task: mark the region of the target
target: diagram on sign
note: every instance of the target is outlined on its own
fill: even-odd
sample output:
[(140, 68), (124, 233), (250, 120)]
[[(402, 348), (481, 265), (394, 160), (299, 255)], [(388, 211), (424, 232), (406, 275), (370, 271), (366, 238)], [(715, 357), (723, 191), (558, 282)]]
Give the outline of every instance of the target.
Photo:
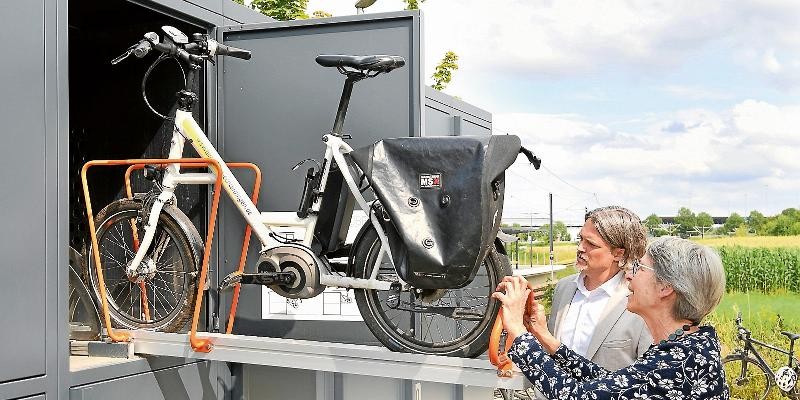
[[(329, 287), (322, 293), (310, 299), (289, 299), (281, 296), (267, 287), (262, 287), (262, 319), (320, 320), (357, 321), (363, 320), (357, 306), (353, 290), (349, 290), (342, 288)], [(351, 243), (361, 227), (367, 220), (366, 214), (360, 210), (354, 210), (348, 232), (346, 241)], [(335, 260), (341, 262), (346, 262), (346, 259)], [(296, 235), (302, 238), (302, 233)]]
[(262, 288), (262, 319), (320, 320), (358, 321), (363, 320), (357, 306), (353, 291), (341, 288), (329, 288), (319, 295), (309, 299), (287, 299), (267, 288)]

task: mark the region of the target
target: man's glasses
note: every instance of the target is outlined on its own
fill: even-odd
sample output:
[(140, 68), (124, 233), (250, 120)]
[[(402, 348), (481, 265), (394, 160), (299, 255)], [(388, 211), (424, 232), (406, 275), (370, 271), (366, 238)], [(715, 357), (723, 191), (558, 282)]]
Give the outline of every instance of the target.
[(639, 260), (633, 260), (631, 264), (631, 274), (635, 276), (638, 271), (643, 268), (648, 269), (655, 272), (655, 269), (652, 267), (644, 264)]

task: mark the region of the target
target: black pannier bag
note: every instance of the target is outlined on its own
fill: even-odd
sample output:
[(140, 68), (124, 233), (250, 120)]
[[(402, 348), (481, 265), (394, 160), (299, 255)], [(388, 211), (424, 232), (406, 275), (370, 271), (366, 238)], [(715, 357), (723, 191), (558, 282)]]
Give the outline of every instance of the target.
[(353, 151), (349, 155), (364, 173), (389, 217), (383, 226), (389, 238), (394, 264), (400, 277), (414, 287), (425, 289), (460, 288), (472, 281), (488, 251), (493, 246), (501, 221), (504, 195), (504, 172), (515, 160), (521, 149), (520, 139), (513, 135), (502, 136), (418, 137), (386, 139)]

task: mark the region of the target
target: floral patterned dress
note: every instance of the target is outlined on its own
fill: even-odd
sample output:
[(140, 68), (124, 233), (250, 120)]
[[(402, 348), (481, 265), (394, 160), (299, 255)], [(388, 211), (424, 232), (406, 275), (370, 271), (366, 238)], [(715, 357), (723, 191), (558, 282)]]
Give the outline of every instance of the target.
[(526, 333), (516, 338), (508, 354), (511, 359), (537, 388), (549, 398), (563, 400), (572, 399), (591, 400), (614, 399), (657, 399), (671, 400), (694, 399), (730, 399), (721, 362), (719, 341), (714, 328), (705, 325), (696, 332), (680, 336), (674, 341), (652, 346), (630, 366), (613, 372), (604, 369), (572, 351), (562, 344), (552, 356), (547, 354), (532, 334)]

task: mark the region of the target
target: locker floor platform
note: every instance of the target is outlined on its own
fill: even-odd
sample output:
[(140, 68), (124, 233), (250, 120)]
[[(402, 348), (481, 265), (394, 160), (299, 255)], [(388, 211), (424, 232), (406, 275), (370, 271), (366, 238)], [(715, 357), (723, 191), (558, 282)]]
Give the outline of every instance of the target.
[(136, 331), (129, 331), (134, 352), (139, 355), (156, 355), (191, 359), (220, 361), (254, 365), (341, 373), (356, 375), (491, 388), (523, 389), (524, 376), (518, 372), (511, 378), (498, 378), (494, 367), (485, 359), (472, 359), (393, 352), (383, 347), (286, 339), (206, 333), (197, 336), (213, 338), (214, 349), (208, 353), (193, 352), (189, 343), (188, 334)]

